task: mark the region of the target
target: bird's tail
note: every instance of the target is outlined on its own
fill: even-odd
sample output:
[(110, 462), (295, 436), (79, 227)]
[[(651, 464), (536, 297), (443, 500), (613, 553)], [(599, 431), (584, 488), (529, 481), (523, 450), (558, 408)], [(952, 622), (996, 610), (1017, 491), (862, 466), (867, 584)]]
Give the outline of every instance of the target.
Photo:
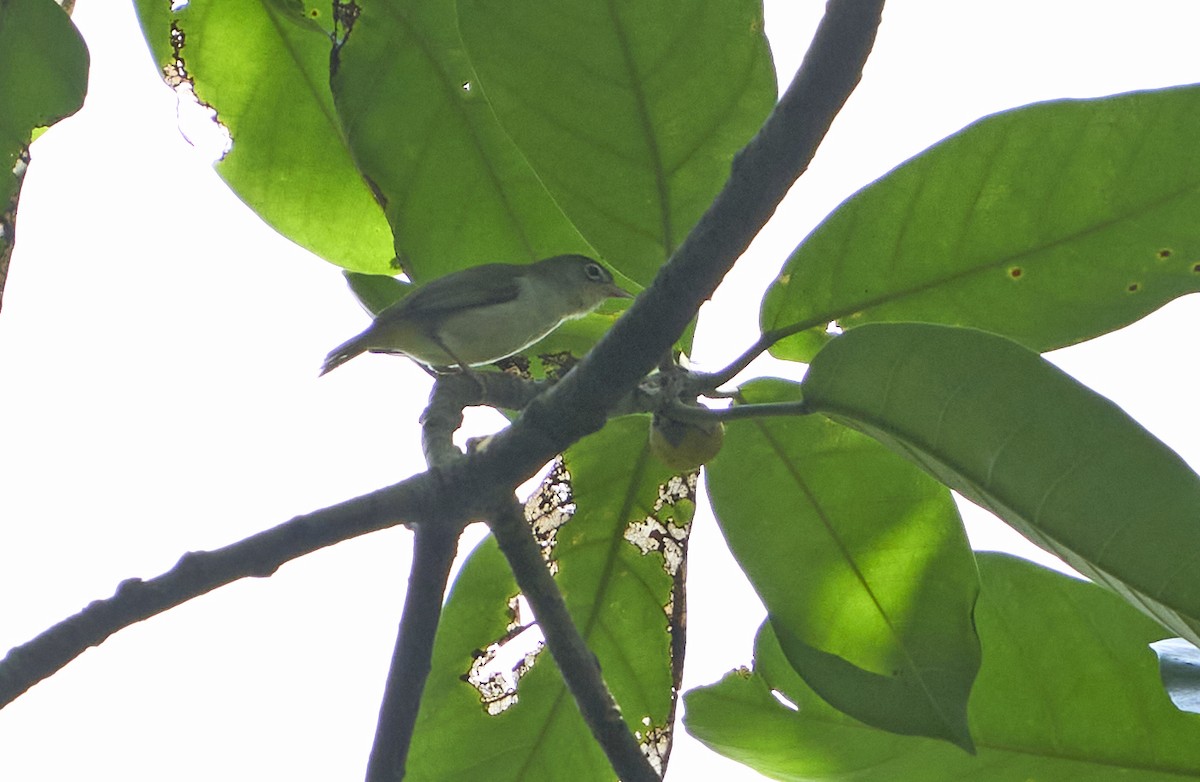
[(365, 352), (367, 348), (361, 339), (361, 335), (351, 339), (332, 350), (326, 357), (322, 365), (319, 376), (322, 376), (353, 358)]

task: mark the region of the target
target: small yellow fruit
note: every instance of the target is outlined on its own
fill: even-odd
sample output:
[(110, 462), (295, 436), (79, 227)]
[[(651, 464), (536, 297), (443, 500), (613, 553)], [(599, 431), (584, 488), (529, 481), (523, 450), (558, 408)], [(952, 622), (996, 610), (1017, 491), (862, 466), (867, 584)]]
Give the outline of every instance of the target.
[(682, 472), (695, 470), (715, 456), (722, 446), (724, 435), (724, 424), (717, 420), (707, 421), (703, 423), (678, 421), (657, 413), (652, 418), (649, 435), (649, 443), (652, 453), (669, 468)]

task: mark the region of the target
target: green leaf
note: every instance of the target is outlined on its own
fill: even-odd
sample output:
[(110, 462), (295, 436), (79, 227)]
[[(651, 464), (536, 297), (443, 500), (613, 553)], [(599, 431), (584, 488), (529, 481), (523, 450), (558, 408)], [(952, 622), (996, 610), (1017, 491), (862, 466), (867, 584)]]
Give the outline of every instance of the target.
[(52, 0), (0, 0), (0, 301), (2, 296), (15, 234), (16, 209), (25, 168), (19, 161), (26, 152), (34, 130), (49, 125), (75, 113), (81, 106), (86, 92), (89, 66), (89, 55), (85, 44), (66, 13)]
[(394, 277), (383, 275), (366, 274), (347, 272), (345, 276), (351, 291), (368, 313), (373, 317), (409, 293), (413, 286)]
[(82, 104), (87, 85), (89, 57), (85, 44), (64, 10), (51, 0), (0, 0), (0, 107), (0, 143), (4, 152), (3, 164), (6, 172), (11, 170), (21, 149), (28, 144), (32, 129), (50, 125), (76, 112)]
[[(237, 195), (279, 233), (333, 263), (351, 270), (372, 273), (388, 273), (393, 254), (387, 221), (355, 165), (340, 126), (329, 86), (330, 37), (298, 1), (244, 2), (237, 0), (209, 0), (189, 3), (179, 11), (167, 12), (165, 0), (136, 0), (143, 31), (160, 66), (176, 76), (180, 60), (199, 100), (212, 107), (233, 138), (233, 148), (215, 168)], [(183, 40), (178, 52), (171, 44)]]
[(458, 0), (459, 24), (465, 46), (493, 111), (563, 211), (604, 259), (644, 286), (696, 222), (726, 180), (732, 158), (760, 126), (775, 102), (776, 81), (764, 32), (760, 0), (677, 0), (670, 2), (567, 0), (550, 4), (542, 0)]
[[(557, 579), (578, 628), (600, 661), (605, 678), (631, 728), (646, 740), (648, 725), (656, 741), (671, 731), (677, 670), (673, 667), (670, 606), (683, 607), (682, 570), (666, 573), (663, 556), (639, 549), (660, 544), (672, 550), (668, 559), (678, 567), (691, 517), (690, 487), (673, 478), (648, 454), (645, 417), (628, 417), (610, 422), (601, 432), (578, 443), (564, 455), (566, 474), (554, 474), (539, 497), (526, 506), (538, 510), (535, 530), (558, 567)], [(502, 556), (490, 538), (471, 555), (455, 583), (437, 636), (432, 671), (423, 700), (408, 767), (412, 779), (468, 781), (567, 779), (573, 782), (611, 781), (612, 769), (589, 733), (548, 654), (542, 652), (516, 687), (517, 702), (493, 717), (484, 712), (479, 691), (459, 678), (471, 667), (473, 649), (487, 650), (511, 632), (508, 602), (518, 592)], [(665, 495), (673, 496), (675, 505), (661, 503)]]
[(771, 349), (779, 357), (808, 362), (823, 342), (826, 325), (836, 319), (844, 329), (875, 321), (923, 321), (975, 327), (1005, 335), (1039, 352), (1076, 343), (1127, 325), (1178, 296), (1200, 289), (1200, 146), (1194, 144), (1196, 119), (1200, 114), (1200, 87), (1190, 86), (1091, 100), (1064, 100), (1032, 105), (985, 118), (893, 170), (846, 201), (797, 248), (762, 303), (762, 329), (809, 329)]
[[(763, 600), (791, 665), (830, 703), (868, 723), (897, 732), (943, 738), (970, 748), (966, 717), (968, 695), (979, 664), (979, 644), (971, 617), (978, 591), (975, 563), (950, 491), (872, 439), (818, 416), (764, 418), (730, 422), (722, 451), (707, 468), (707, 484), (714, 511), (733, 552)], [(780, 380), (763, 380), (739, 389), (744, 404), (787, 402), (799, 399), (799, 386)]]
[(459, 39), (453, 0), (365, 0), (337, 58), (332, 82), (338, 110), (357, 161), (381, 197), (395, 236), (395, 253), (410, 276), (418, 283), (481, 263), (530, 261), (568, 252), (595, 253), (569, 223), (495, 119), (478, 86)]
[[(985, 654), (970, 704), (970, 725), (979, 752), (973, 757), (935, 740), (898, 736), (870, 728), (830, 708), (791, 671), (767, 623), (757, 639), (754, 671), (733, 672), (716, 684), (687, 692), (684, 723), (690, 733), (718, 752), (749, 765), (772, 779), (843, 782), (920, 782), (1037, 780), (1041, 782), (1157, 782), (1200, 778), (1200, 716), (1178, 712), (1164, 694), (1148, 644), (1163, 634), (1158, 627), (1103, 590), (1004, 555), (986, 554), (978, 558), (983, 590), (975, 615)], [(775, 689), (799, 708), (792, 710), (772, 696)]]
[(1200, 570), (1194, 566), (1200, 547), (1200, 478), (1173, 452), (1115, 406), (1029, 350), (1002, 337), (975, 330), (927, 324), (875, 324), (854, 329), (829, 343), (813, 362), (802, 386), (809, 408), (856, 427), (911, 458), (951, 487), (997, 514), (1037, 544), (1058, 555), (1088, 577), (1114, 590), (1194, 644), (1200, 639)]

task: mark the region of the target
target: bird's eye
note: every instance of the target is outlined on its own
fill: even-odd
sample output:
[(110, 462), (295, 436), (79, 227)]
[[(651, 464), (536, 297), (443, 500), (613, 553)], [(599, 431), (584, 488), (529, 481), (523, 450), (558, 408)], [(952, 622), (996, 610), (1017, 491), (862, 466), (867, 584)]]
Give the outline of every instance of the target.
[(584, 267), (587, 278), (592, 281), (598, 282), (602, 282), (606, 281), (606, 272), (600, 265), (593, 263), (589, 263)]

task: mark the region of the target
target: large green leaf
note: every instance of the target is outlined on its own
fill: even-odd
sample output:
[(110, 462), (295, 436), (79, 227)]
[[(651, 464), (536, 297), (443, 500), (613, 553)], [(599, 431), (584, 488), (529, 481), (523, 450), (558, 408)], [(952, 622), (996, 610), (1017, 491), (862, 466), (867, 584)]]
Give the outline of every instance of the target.
[(340, 49), (332, 81), (337, 107), (357, 161), (382, 198), (395, 235), (395, 250), (405, 270), (420, 282), (481, 263), (530, 261), (566, 252), (594, 253), (564, 216), (497, 122), (481, 93), (458, 36), (454, 0), (363, 0), (344, 46)]
[(854, 329), (829, 343), (815, 358), (803, 384), (806, 403), (814, 410), (856, 427), (915, 460), (951, 487), (988, 508), (1039, 545), (1061, 556), (1079, 571), (1118, 592), (1152, 616), (1195, 643), (1200, 636), (1200, 478), (1178, 456), (1115, 406), (1024, 347), (987, 332), (928, 324), (874, 324)]
[(357, 271), (381, 273), (390, 270), (393, 253), (388, 223), (354, 164), (340, 126), (329, 86), (330, 38), (315, 19), (322, 13), (305, 9), (298, 0), (243, 2), (239, 0), (208, 0), (188, 3), (174, 12), (165, 0), (136, 0), (143, 31), (159, 64), (176, 78), (182, 64), (198, 98), (215, 109), (218, 119), (232, 134), (233, 148), (217, 166), (217, 171), (243, 201), (283, 235), (333, 263)]
[(1124, 326), (1174, 298), (1200, 289), (1200, 147), (1194, 141), (1200, 112), (1200, 86), (1128, 94), (1099, 100), (1065, 100), (1033, 105), (983, 119), (904, 164), (847, 200), (797, 248), (764, 301), (761, 318), (764, 329), (809, 328), (771, 350), (780, 357), (808, 362), (823, 341), (826, 324), (835, 320), (847, 328), (874, 321), (919, 321), (971, 326), (1003, 334), (1039, 351), (1075, 343)]
[[(577, 444), (564, 455), (565, 474), (555, 476), (538, 499), (535, 531), (549, 549), (558, 570), (557, 579), (578, 628), (600, 662), (603, 673), (631, 729), (639, 731), (644, 741), (668, 746), (676, 686), (669, 623), (678, 619), (667, 612), (683, 610), (683, 592), (674, 590), (693, 502), (679, 497), (690, 490), (659, 466), (647, 451), (645, 417), (631, 417), (612, 421), (603, 431)], [(459, 678), (471, 667), (474, 649), (486, 650), (511, 632), (508, 602), (518, 592), (502, 556), (490, 538), (471, 555), (455, 583), (443, 617), (408, 767), (411, 778), (425, 780), (486, 781), (567, 779), (576, 782), (612, 780), (612, 769), (586, 728), (551, 659), (543, 652), (519, 682), (516, 703), (493, 717), (484, 712), (479, 691)], [(667, 549), (676, 574), (665, 572), (663, 555), (642, 552), (657, 545)], [(668, 494), (675, 499), (675, 505), (661, 503)]]
[[(763, 600), (789, 660), (806, 681), (830, 703), (868, 723), (902, 733), (940, 737), (970, 747), (966, 716), (968, 694), (979, 664), (979, 644), (971, 617), (978, 590), (975, 563), (949, 490), (870, 438), (819, 416), (789, 418), (762, 418), (730, 423), (721, 453), (707, 468), (707, 486), (717, 518), (733, 552)], [(763, 380), (739, 389), (745, 404), (796, 401), (800, 387), (782, 380)]]
[[(892, 735), (866, 726), (830, 708), (791, 671), (767, 624), (757, 640), (754, 672), (735, 671), (716, 684), (687, 692), (685, 724), (689, 732), (718, 752), (743, 762), (774, 779), (839, 782), (1010, 782), (1017, 779), (1044, 782), (1158, 782), (1200, 778), (1200, 716), (1177, 711), (1163, 691), (1148, 644), (1163, 635), (1157, 626), (1103, 590), (1004, 555), (986, 554), (978, 558), (983, 588), (976, 615), (985, 654), (970, 704), (970, 725), (978, 750), (974, 757), (938, 741)], [(771, 694), (776, 690), (797, 706), (789, 709)]]
[(16, 208), (24, 172), (20, 159), (27, 149), (34, 129), (48, 126), (76, 112), (82, 104), (86, 91), (89, 66), (89, 54), (82, 39), (65, 12), (52, 0), (0, 0), (0, 301), (2, 296), (15, 234)]
[(602, 256), (635, 281), (646, 285), (701, 215), (726, 180), (732, 158), (758, 128), (775, 102), (775, 77), (763, 29), (761, 0), (677, 0), (668, 3), (633, 0), (459, 0), (459, 23), (465, 46), (493, 111), (566, 214)]

